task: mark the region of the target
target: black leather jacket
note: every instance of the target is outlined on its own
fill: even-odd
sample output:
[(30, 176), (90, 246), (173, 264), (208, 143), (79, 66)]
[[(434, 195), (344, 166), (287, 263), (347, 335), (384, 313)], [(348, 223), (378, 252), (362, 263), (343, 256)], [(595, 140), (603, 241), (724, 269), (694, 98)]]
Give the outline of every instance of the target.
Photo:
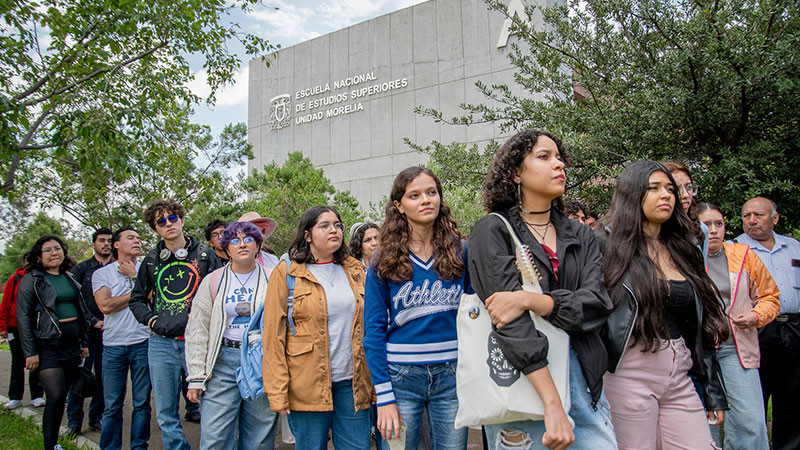
[[(61, 332), (56, 311), (56, 302), (57, 296), (55, 290), (42, 271), (34, 269), (26, 273), (20, 282), (16, 308), (18, 326), (23, 351), (25, 358), (38, 355), (36, 340), (41, 339), (53, 339), (61, 337)], [(80, 328), (80, 343), (81, 349), (87, 347), (87, 335), (89, 328), (94, 325), (91, 321), (93, 317), (89, 312), (81, 293), (81, 287), (70, 272), (65, 272), (67, 277), (73, 284), (78, 294), (78, 316), (77, 320)]]
[[(617, 306), (608, 318), (603, 334), (609, 358), (608, 372), (614, 373), (630, 344), (630, 340), (635, 322), (638, 314), (638, 303), (634, 292), (627, 278), (623, 283), (622, 294)], [(705, 408), (710, 411), (728, 410), (729, 408), (723, 380), (716, 353), (712, 351), (703, 351), (702, 327), (698, 326), (696, 330), (695, 343), (690, 349), (693, 365), (688, 373), (696, 378), (703, 387)], [(702, 323), (703, 305), (695, 292), (695, 300), (697, 316), (697, 324)]]

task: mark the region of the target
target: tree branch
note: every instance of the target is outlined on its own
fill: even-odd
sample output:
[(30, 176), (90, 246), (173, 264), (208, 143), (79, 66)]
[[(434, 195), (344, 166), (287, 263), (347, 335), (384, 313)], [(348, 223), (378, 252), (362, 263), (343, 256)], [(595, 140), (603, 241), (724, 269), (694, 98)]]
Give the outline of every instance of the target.
[(44, 96), (24, 102), (22, 106), (31, 106), (43, 102), (72, 89), (100, 75), (117, 70), (130, 64), (146, 57), (164, 47), (168, 44), (165, 40), (158, 44), (160, 45), (155, 46), (121, 62), (111, 67), (96, 70), (76, 81), (54, 91)]

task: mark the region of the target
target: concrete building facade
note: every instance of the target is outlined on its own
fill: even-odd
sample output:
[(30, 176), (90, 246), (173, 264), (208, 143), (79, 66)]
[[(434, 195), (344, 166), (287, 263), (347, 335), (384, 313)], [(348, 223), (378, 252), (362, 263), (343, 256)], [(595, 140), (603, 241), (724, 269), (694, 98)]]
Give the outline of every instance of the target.
[[(415, 107), (436, 108), (447, 117), (459, 116), (461, 103), (483, 103), (487, 100), (475, 87), (476, 82), (513, 86), (513, 68), (508, 60), (509, 44), (517, 39), (507, 33), (511, 22), (501, 12), (488, 10), (483, 0), (431, 0), (286, 48), (268, 56), (269, 67), (259, 58), (250, 61), (248, 117), (249, 137), (255, 156), (248, 168), (260, 168), (272, 162), (283, 163), (290, 151), (302, 151), (340, 189), (349, 189), (364, 207), (371, 201), (376, 203), (386, 196), (397, 173), (405, 167), (426, 162), (426, 156), (410, 148), (403, 139), (422, 145), (438, 142), (480, 143), (505, 137), (492, 124), (478, 124), (467, 127), (442, 124), (413, 112)], [(535, 28), (542, 26), (538, 17), (526, 17), (523, 0), (506, 0), (508, 12), (533, 21)]]

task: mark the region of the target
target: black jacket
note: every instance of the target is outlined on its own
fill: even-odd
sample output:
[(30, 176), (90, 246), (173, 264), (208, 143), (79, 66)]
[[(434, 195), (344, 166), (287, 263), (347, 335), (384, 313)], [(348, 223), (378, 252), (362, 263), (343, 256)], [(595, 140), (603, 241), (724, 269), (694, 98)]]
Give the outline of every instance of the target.
[[(58, 339), (61, 335), (56, 308), (57, 294), (51, 283), (47, 280), (42, 271), (33, 269), (22, 278), (19, 285), (16, 309), (17, 317), (17, 323), (25, 358), (38, 355), (36, 340), (41, 339)], [(78, 294), (77, 301), (78, 322), (80, 330), (81, 349), (87, 347), (87, 333), (94, 323), (82, 297), (80, 286), (70, 272), (65, 272), (67, 277), (73, 284)]]
[[(553, 310), (545, 319), (569, 333), (571, 346), (577, 354), (594, 403), (600, 398), (602, 391), (602, 377), (607, 367), (607, 354), (599, 333), (612, 309), (612, 303), (605, 289), (601, 269), (601, 255), (591, 229), (555, 210), (550, 215), (557, 234), (557, 254), (559, 261), (560, 286), (556, 281), (548, 255), (527, 228), (519, 214), (517, 206), (500, 213), (508, 219), (521, 241), (530, 247), (534, 261), (543, 277), (540, 283), (544, 294), (550, 295), (554, 301)], [(489, 215), (478, 221), (472, 229), (469, 244), (469, 264), (472, 287), (483, 301), (495, 292), (521, 290), (521, 280), (515, 261), (514, 245), (503, 222), (497, 217)], [(548, 343), (546, 337), (537, 331), (529, 315), (524, 314), (493, 333), (505, 356), (514, 367), (526, 374), (547, 365)]]
[[(690, 339), (685, 339), (691, 354), (693, 365), (689, 372), (703, 386), (704, 394), (704, 403), (706, 410), (712, 411), (725, 410), (729, 409), (728, 403), (721, 372), (715, 351), (704, 351), (703, 344), (702, 327), (696, 325), (693, 330), (681, 330), (682, 334), (688, 335), (693, 334)], [(610, 315), (603, 333), (609, 357), (609, 372), (614, 373), (630, 343), (630, 339), (638, 314), (638, 302), (631, 284), (626, 277), (617, 307)], [(697, 325), (702, 323), (703, 311), (702, 302), (695, 292), (694, 296), (696, 308)]]
[(129, 302), (129, 308), (137, 320), (147, 327), (152, 317), (159, 316), (150, 328), (155, 333), (162, 336), (174, 338), (183, 336), (191, 307), (191, 302), (204, 276), (221, 266), (217, 257), (211, 249), (191, 236), (185, 236), (187, 255), (186, 259), (180, 260), (170, 252), (166, 259), (161, 259), (162, 252), (167, 251), (163, 240), (158, 242), (155, 249), (148, 253), (138, 271), (136, 281)]
[[(94, 295), (92, 285), (92, 276), (95, 271), (104, 266), (101, 262), (97, 260), (94, 255), (88, 259), (78, 264), (70, 270), (75, 279), (81, 286), (81, 292), (88, 309), (96, 321), (104, 320), (104, 315), (98, 308), (94, 299)], [(93, 329), (99, 332), (102, 332), (98, 329)]]

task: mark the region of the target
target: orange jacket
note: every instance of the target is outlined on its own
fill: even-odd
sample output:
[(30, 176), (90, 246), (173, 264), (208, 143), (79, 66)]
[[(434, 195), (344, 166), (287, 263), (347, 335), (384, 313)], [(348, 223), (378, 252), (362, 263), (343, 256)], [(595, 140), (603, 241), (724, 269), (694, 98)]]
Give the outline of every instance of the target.
[[(278, 264), (271, 274), (266, 293), (262, 339), (264, 350), (262, 364), (264, 388), (272, 410), (277, 412), (286, 409), (301, 411), (333, 411), (331, 384), (327, 303), (324, 289), (315, 279), (305, 264), (292, 262), (289, 273), (295, 277), (293, 312), (296, 334), (292, 335), (287, 328), (287, 305), (288, 289), (286, 279), (286, 262)], [(354, 294), (356, 302), (351, 333), (353, 361), (353, 393), (355, 411), (370, 408), (374, 392), (362, 344), (363, 339), (364, 295), (365, 274), (361, 263), (348, 256), (342, 265)]]
[(755, 312), (758, 316), (757, 328), (760, 328), (771, 322), (780, 313), (779, 289), (768, 271), (758, 256), (747, 245), (727, 242), (722, 244), (727, 257), (729, 270), (731, 291), (731, 305), (727, 314), (733, 337), (742, 366), (746, 368), (758, 368), (760, 364), (760, 355), (757, 330), (755, 328), (743, 329), (734, 325), (730, 318), (751, 311)]

